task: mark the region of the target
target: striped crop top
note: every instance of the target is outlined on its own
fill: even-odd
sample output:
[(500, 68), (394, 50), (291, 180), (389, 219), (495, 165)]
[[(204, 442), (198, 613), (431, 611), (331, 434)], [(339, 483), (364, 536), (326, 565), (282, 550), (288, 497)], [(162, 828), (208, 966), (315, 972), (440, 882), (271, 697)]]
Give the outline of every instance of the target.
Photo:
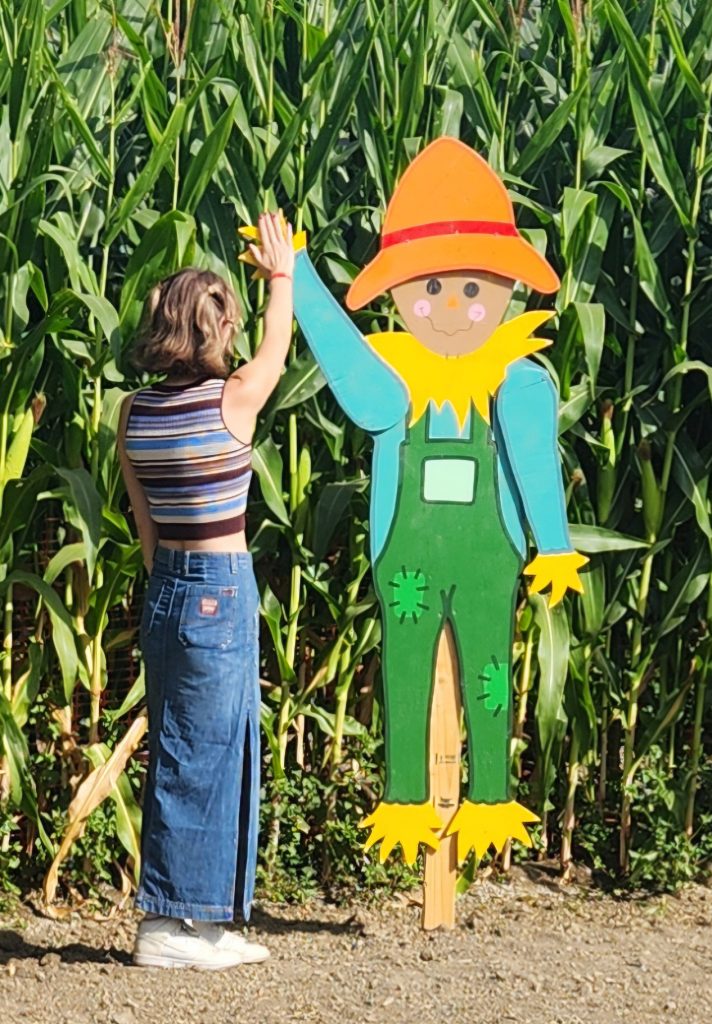
[(125, 435), (125, 449), (146, 494), (153, 520), (157, 526), (159, 539), (192, 541), (221, 537), (244, 530), (247, 497), (251, 474), (251, 446), (236, 439), (226, 427), (222, 413), (224, 379), (204, 378), (185, 385), (157, 384), (136, 393), (131, 404)]

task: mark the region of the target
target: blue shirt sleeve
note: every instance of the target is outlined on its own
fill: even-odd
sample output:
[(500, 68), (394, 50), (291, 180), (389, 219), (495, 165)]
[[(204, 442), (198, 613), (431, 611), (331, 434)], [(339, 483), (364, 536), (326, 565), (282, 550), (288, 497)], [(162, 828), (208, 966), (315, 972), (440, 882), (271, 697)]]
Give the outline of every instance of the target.
[(507, 462), (513, 476), (524, 513), (538, 550), (542, 554), (573, 551), (569, 534), (558, 444), (558, 395), (549, 374), (536, 363), (523, 359), (511, 365), (495, 399), (496, 433), (504, 444)]
[(378, 433), (393, 426), (406, 415), (409, 404), (408, 392), (402, 381), (372, 348), (320, 280), (305, 250), (300, 250), (296, 256), (294, 283), (294, 306), (296, 319), (337, 400), (348, 416), (361, 428), (372, 433)]

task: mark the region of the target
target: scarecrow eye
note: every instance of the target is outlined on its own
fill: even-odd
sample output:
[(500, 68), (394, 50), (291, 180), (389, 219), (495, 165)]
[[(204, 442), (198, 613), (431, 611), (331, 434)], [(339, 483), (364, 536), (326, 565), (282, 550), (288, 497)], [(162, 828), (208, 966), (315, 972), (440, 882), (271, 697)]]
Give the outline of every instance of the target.
[(467, 298), (475, 298), (478, 294), (480, 289), (478, 285), (474, 282), (469, 282), (464, 285), (464, 293)]
[(442, 289), (442, 283), (437, 279), (433, 278), (433, 279), (428, 280), (426, 287), (427, 293), (431, 295), (435, 295), (439, 294)]

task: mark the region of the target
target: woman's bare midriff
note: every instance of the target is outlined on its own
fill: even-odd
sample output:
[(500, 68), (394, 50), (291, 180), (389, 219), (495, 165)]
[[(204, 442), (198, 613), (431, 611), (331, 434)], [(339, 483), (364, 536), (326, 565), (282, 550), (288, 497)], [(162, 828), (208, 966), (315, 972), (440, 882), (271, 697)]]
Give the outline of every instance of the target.
[(225, 553), (237, 552), (241, 553), (249, 551), (244, 530), (223, 537), (201, 540), (159, 540), (159, 546), (182, 551), (195, 551)]
[[(206, 540), (159, 540), (158, 544), (162, 547), (183, 551), (195, 551), (225, 553), (236, 552), (243, 553), (249, 551), (244, 530), (223, 537), (219, 537)], [(221, 412), (225, 425), (237, 440), (242, 436), (251, 438), (248, 442), (241, 441), (242, 444), (250, 444), (254, 427), (254, 417), (247, 423), (243, 423), (242, 418), (235, 419), (235, 411), (229, 404), (224, 409), (221, 402)], [(199, 378), (189, 377), (170, 377), (170, 383), (176, 385), (183, 385), (193, 383)], [(223, 392), (223, 404), (224, 398), (226, 392)], [(237, 410), (240, 414), (243, 410)]]

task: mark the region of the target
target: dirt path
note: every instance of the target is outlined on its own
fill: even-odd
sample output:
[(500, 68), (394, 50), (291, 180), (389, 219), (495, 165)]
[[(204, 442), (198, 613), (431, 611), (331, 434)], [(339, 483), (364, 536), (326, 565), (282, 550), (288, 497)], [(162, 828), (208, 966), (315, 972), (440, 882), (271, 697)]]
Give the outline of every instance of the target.
[(339, 909), (316, 902), (296, 909), (263, 905), (255, 917), (255, 927), (274, 954), (268, 963), (219, 973), (148, 970), (131, 967), (129, 954), (138, 917), (129, 912), (105, 923), (76, 917), (61, 923), (39, 918), (26, 908), (0, 919), (0, 1018), (8, 1024), (273, 1024), (292, 1021), (313, 1024), (506, 1024), (708, 1024), (712, 1019), (712, 889), (691, 886), (679, 896), (625, 902), (574, 887), (563, 890), (543, 870), (533, 867), (516, 871), (511, 884), (482, 883), (458, 904), (459, 927), (452, 933), (423, 934), (418, 927), (418, 907), (411, 901), (396, 901), (376, 909)]

